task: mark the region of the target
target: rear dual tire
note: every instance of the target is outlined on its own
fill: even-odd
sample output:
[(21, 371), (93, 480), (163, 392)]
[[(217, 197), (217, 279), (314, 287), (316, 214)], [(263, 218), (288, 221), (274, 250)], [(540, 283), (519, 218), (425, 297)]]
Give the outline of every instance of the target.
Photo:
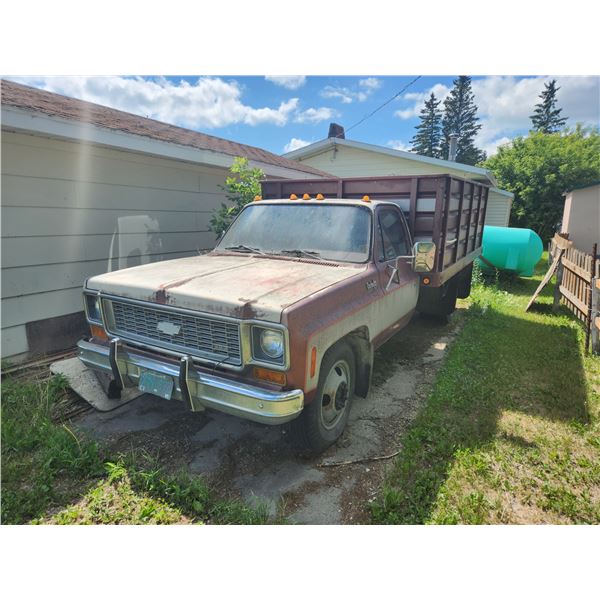
[(417, 310), (424, 316), (432, 318), (441, 323), (447, 323), (450, 316), (455, 310), (457, 297), (457, 283), (451, 280), (442, 286), (437, 288), (421, 288)]

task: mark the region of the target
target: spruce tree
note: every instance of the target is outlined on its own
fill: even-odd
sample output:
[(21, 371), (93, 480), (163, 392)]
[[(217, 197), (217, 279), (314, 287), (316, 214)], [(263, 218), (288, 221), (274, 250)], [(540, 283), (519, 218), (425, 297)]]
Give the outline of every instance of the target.
[(414, 128), (418, 131), (411, 140), (411, 151), (424, 156), (439, 158), (440, 152), (442, 112), (438, 107), (442, 101), (437, 100), (433, 92), (425, 103), (424, 107), (420, 113), (421, 123)]
[(447, 159), (451, 134), (458, 134), (456, 162), (473, 165), (484, 159), (485, 154), (474, 145), (474, 139), (481, 126), (478, 122), (477, 111), (471, 86), (471, 78), (467, 76), (459, 76), (453, 83), (453, 87), (444, 103), (444, 113), (442, 124), (441, 158)]
[(546, 84), (544, 89), (539, 96), (542, 101), (535, 105), (534, 114), (530, 116), (533, 126), (533, 130), (548, 134), (556, 132), (563, 128), (568, 118), (560, 116), (562, 109), (556, 107), (557, 98), (556, 96), (557, 92), (560, 88), (556, 88), (556, 80), (553, 80)]

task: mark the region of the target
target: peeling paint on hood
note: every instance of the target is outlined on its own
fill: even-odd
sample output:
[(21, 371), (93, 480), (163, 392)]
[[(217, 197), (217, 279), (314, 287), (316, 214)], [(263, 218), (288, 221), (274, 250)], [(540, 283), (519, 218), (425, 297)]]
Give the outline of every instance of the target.
[(253, 318), (280, 323), (283, 309), (329, 286), (361, 273), (366, 269), (366, 265), (333, 265), (316, 262), (260, 257), (249, 255), (229, 255), (210, 254), (206, 255), (148, 264), (91, 277), (87, 283), (87, 288), (122, 297), (153, 302), (210, 313), (241, 318)]

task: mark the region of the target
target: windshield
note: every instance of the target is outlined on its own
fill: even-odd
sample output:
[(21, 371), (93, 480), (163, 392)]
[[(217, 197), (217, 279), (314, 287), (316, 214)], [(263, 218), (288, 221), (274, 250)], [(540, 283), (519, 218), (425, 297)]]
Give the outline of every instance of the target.
[(371, 226), (371, 210), (359, 206), (292, 203), (288, 204), (252, 205), (244, 209), (226, 233), (216, 248), (222, 250), (228, 249), (243, 252), (258, 252), (288, 255), (345, 262), (366, 262), (369, 257)]

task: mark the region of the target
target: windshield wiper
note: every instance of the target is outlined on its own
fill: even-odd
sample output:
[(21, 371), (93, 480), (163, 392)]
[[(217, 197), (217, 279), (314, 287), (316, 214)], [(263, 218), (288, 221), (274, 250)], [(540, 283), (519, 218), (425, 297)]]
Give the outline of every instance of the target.
[(239, 252), (256, 253), (263, 255), (266, 255), (266, 253), (259, 249), (240, 244), (241, 245), (231, 246), (225, 247), (226, 250), (230, 250)]
[(321, 256), (319, 252), (310, 250), (294, 249), (283, 249), (278, 252), (282, 254), (290, 254), (299, 257), (305, 255), (311, 258), (320, 258)]

